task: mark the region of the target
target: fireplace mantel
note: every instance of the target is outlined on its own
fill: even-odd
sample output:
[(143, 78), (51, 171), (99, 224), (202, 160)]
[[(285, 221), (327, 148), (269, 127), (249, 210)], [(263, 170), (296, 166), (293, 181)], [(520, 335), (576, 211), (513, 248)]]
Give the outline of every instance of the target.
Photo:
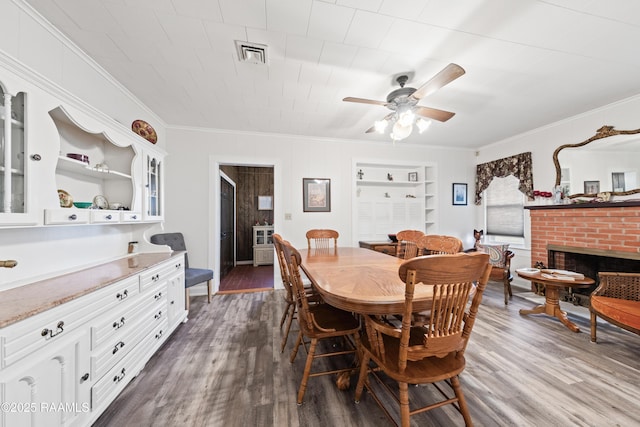
[(596, 208), (609, 208), (616, 207), (614, 208), (631, 207), (640, 207), (640, 200), (634, 200), (632, 201), (606, 202), (588, 202), (578, 203), (550, 205), (526, 205), (525, 209), (535, 210), (548, 209), (573, 209)]

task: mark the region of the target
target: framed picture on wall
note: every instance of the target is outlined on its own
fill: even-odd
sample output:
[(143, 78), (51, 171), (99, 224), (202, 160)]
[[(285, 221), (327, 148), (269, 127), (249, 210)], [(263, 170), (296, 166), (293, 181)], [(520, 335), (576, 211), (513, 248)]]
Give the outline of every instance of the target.
[(409, 172), (408, 175), (408, 181), (413, 182), (417, 182), (418, 180), (418, 172)]
[(453, 183), (452, 194), (452, 205), (467, 205), (467, 183)]
[(330, 179), (320, 178), (303, 178), (303, 212), (331, 212), (331, 206)]
[(587, 194), (596, 194), (600, 192), (600, 182), (598, 181), (584, 181), (584, 193)]
[(258, 196), (258, 210), (273, 210), (273, 200), (272, 196)]

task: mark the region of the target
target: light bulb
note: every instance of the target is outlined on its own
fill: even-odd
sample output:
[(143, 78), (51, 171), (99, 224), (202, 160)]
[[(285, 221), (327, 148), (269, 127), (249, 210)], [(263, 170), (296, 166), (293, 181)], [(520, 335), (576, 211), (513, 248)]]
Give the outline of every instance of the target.
[(381, 121), (376, 121), (374, 124), (375, 131), (381, 134), (383, 134), (388, 124), (387, 120), (379, 120)]
[(415, 117), (414, 113), (410, 110), (400, 113), (398, 118), (397, 123), (399, 123), (403, 126), (408, 126), (412, 125), (415, 118)]
[(416, 121), (416, 126), (418, 127), (419, 131), (419, 133), (422, 133), (430, 127), (431, 121), (429, 120), (425, 120), (421, 118)]

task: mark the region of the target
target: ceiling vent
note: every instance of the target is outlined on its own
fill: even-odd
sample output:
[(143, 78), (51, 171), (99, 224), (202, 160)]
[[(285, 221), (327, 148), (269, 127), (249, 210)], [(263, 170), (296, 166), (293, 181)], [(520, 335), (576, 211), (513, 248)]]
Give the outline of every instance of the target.
[(239, 60), (241, 62), (246, 62), (256, 64), (267, 64), (267, 46), (262, 44), (253, 43), (241, 41), (236, 40), (235, 42)]

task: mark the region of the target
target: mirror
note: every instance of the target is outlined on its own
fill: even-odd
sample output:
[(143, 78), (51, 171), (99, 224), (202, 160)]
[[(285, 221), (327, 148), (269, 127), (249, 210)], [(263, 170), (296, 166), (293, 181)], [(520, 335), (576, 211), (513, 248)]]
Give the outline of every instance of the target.
[(563, 187), (564, 191), (570, 198), (583, 197), (596, 197), (598, 193), (608, 193), (619, 196), (640, 193), (640, 144), (640, 129), (632, 130), (615, 130), (613, 126), (602, 126), (591, 138), (579, 143), (562, 145), (553, 152), (553, 159), (556, 170), (556, 178), (555, 185)]

